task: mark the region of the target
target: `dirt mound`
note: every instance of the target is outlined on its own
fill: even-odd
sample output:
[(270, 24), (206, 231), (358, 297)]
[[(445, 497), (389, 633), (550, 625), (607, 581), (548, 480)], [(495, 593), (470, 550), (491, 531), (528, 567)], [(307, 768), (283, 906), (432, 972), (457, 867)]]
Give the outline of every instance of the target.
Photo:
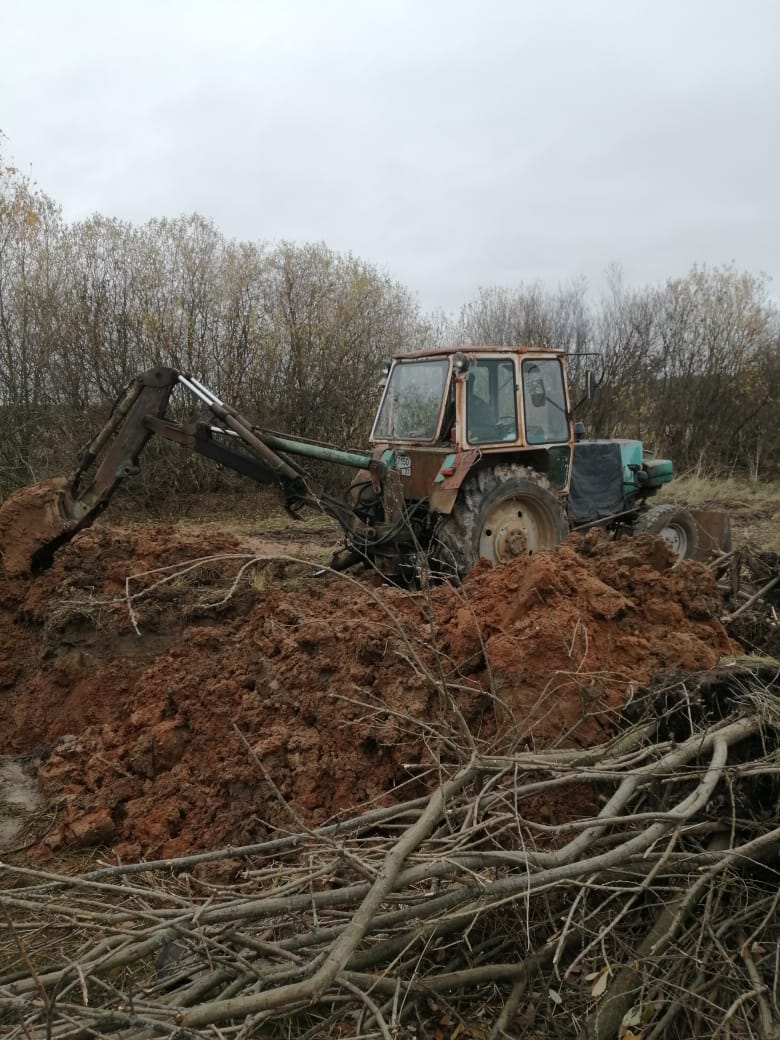
[[(414, 594), (334, 575), (315, 576), (312, 567), (254, 561), (241, 540), (206, 528), (148, 525), (136, 529), (100, 527), (83, 532), (57, 555), (53, 568), (33, 580), (0, 578), (0, 752), (37, 756), (46, 797), (61, 803), (45, 847), (108, 844), (123, 858), (184, 855), (187, 851), (263, 840), (271, 830), (316, 823), (367, 802), (381, 802), (422, 789), (437, 760), (453, 761), (475, 742), (483, 749), (588, 745), (604, 738), (636, 687), (664, 668), (706, 669), (733, 647), (716, 617), (719, 600), (709, 572), (695, 563), (673, 567), (665, 545), (647, 536), (613, 544), (597, 534), (495, 571), (480, 567), (460, 590), (445, 586)], [(547, 805), (546, 812), (574, 810)]]

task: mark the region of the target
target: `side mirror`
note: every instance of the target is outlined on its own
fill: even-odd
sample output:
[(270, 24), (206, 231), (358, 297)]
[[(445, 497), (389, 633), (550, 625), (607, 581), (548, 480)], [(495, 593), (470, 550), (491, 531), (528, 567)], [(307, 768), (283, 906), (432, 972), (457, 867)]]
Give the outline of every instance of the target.
[(383, 391), (387, 383), (392, 364), (391, 360), (386, 358), (381, 362), (380, 377), (377, 387)]

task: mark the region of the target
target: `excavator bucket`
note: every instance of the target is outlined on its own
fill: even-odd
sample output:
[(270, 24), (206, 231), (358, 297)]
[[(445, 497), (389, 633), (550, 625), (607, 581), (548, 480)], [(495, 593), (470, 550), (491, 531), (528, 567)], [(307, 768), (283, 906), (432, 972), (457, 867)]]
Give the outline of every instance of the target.
[(25, 574), (47, 564), (55, 550), (70, 539), (84, 525), (67, 517), (63, 509), (63, 502), (71, 483), (68, 478), (58, 477), (21, 489), (9, 496), (0, 508), (0, 554), (4, 571), (9, 576)]
[(172, 369), (160, 368), (148, 371), (130, 382), (115, 403), (109, 419), (84, 451), (72, 476), (53, 478), (22, 489), (10, 495), (0, 508), (0, 555), (4, 572), (11, 576), (40, 571), (50, 564), (56, 550), (93, 521), (106, 506), (115, 488), (123, 478), (136, 471), (138, 456), (154, 431), (150, 423), (163, 420), (170, 395), (179, 379), (179, 373)]

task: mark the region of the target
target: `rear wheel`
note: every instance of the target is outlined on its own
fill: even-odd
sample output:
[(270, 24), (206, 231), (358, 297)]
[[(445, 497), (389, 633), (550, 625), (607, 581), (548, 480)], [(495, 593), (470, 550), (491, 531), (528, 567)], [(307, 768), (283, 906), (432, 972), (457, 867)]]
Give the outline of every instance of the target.
[(495, 566), (543, 550), (555, 548), (567, 535), (568, 527), (562, 508), (547, 479), (530, 468), (512, 464), (504, 464), (482, 470), (468, 476), (461, 488), (451, 514), (440, 519), (435, 532), (430, 555), (432, 569), (457, 580), (463, 578), (482, 557)]
[(666, 541), (679, 560), (689, 559), (695, 556), (698, 548), (698, 532), (696, 523), (692, 515), (682, 507), (670, 504), (651, 507), (637, 519), (634, 529), (636, 533), (645, 532), (658, 535)]

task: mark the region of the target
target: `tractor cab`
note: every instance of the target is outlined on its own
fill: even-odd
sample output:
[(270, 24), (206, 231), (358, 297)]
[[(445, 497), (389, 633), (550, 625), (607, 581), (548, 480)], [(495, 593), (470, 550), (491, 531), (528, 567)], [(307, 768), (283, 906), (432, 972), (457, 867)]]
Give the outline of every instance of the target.
[(384, 391), (370, 439), (376, 444), (441, 445), (450, 451), (474, 449), (497, 452), (572, 442), (571, 423), (563, 355), (559, 353), (495, 348), (472, 348), (467, 351), (423, 352), (399, 356), (386, 366)]

